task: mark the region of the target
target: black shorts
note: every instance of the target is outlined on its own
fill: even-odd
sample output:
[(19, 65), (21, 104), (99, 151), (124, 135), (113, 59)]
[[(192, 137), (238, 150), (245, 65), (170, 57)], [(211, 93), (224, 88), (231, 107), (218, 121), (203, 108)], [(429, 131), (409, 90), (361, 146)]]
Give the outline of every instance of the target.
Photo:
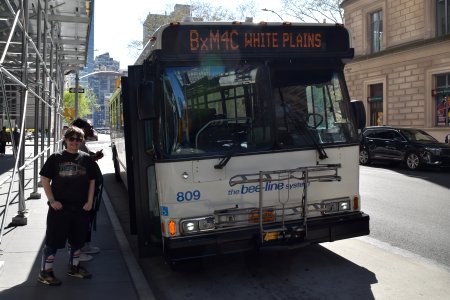
[(57, 249), (65, 248), (67, 240), (73, 249), (79, 249), (84, 245), (90, 222), (90, 213), (83, 210), (69, 210), (65, 209), (57, 211), (50, 207), (47, 216), (46, 244), (47, 246)]

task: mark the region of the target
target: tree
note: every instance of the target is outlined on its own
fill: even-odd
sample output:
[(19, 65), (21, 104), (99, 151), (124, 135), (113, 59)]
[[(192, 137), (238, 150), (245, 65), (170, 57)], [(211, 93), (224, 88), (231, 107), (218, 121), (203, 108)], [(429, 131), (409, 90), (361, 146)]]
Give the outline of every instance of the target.
[(257, 11), (255, 1), (249, 1), (244, 4), (238, 5), (235, 9), (231, 10), (226, 9), (221, 6), (212, 6), (210, 3), (197, 0), (192, 2), (191, 1), (191, 5), (192, 17), (199, 19), (203, 21), (234, 21), (238, 20), (242, 21), (249, 17), (254, 17)]
[(341, 0), (300, 0), (302, 1), (294, 0), (282, 0), (283, 10), (284, 14), (294, 18), (303, 22), (316, 22), (321, 23), (325, 20), (328, 22), (344, 24), (344, 14), (343, 10), (340, 6)]
[[(92, 110), (98, 109), (98, 105), (96, 101), (96, 97), (92, 90), (85, 88), (85, 93), (78, 93), (78, 117), (82, 118), (87, 116), (87, 115), (91, 114)], [(75, 109), (75, 93), (70, 93), (68, 90), (64, 91), (63, 106), (64, 108)], [(72, 122), (74, 116), (64, 115), (64, 119), (67, 124)]]

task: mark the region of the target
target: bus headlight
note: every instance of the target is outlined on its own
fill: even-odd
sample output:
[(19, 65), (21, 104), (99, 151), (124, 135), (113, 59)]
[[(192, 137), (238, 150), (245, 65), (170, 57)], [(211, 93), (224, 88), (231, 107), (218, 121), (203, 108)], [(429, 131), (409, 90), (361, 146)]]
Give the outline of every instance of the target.
[(187, 222), (182, 222), (181, 227), (182, 225), (182, 232), (184, 233), (197, 232), (198, 230), (198, 222), (196, 221), (185, 221)]
[(335, 199), (327, 200), (323, 201), (322, 206), (324, 215), (325, 214), (333, 214), (342, 212), (351, 211), (351, 206), (350, 199), (346, 198), (338, 198), (340, 199)]
[(181, 220), (180, 224), (181, 230), (183, 234), (189, 234), (201, 232), (206, 231), (213, 230), (215, 226), (214, 218), (209, 216), (210, 217), (202, 217), (198, 218), (186, 219)]

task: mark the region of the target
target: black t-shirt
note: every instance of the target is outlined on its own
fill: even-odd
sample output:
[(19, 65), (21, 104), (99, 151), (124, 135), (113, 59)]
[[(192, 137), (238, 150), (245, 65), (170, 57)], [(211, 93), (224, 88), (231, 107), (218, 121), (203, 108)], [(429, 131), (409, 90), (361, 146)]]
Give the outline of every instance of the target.
[(73, 154), (66, 151), (54, 152), (46, 161), (39, 174), (50, 179), (51, 179), (51, 186), (55, 200), (60, 202), (63, 204), (63, 208), (81, 209), (88, 199), (89, 181), (95, 179), (96, 175), (95, 170), (95, 163), (87, 153), (80, 151), (77, 153)]

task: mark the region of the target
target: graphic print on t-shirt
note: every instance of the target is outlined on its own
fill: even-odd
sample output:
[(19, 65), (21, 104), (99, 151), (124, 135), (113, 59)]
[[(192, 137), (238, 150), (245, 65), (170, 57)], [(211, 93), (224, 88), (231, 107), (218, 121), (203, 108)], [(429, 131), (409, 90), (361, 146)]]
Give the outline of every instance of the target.
[(64, 162), (59, 165), (59, 176), (62, 177), (75, 177), (82, 176), (86, 174), (86, 170), (87, 169), (82, 166), (72, 162)]

